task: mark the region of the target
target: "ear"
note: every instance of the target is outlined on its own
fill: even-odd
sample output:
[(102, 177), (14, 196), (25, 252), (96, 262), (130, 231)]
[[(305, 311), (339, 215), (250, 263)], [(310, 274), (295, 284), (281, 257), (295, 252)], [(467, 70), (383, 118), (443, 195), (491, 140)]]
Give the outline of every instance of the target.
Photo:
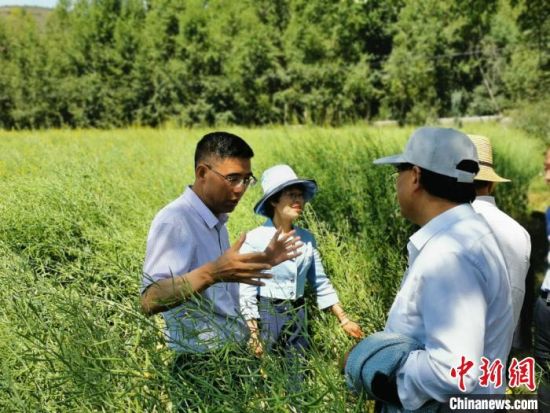
[(415, 190), (420, 188), (420, 183), (421, 169), (417, 166), (413, 166), (410, 176), (411, 182), (412, 180), (413, 187)]
[(198, 179), (204, 179), (208, 169), (204, 164), (200, 164), (196, 167), (195, 172), (195, 178)]

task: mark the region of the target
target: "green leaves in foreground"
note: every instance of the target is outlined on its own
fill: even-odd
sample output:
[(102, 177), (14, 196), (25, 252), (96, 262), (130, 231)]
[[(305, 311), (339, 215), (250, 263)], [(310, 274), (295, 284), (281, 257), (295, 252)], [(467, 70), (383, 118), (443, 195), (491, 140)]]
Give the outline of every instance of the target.
[[(191, 130), (58, 131), (0, 134), (0, 285), (0, 412), (173, 412), (179, 405), (183, 410), (207, 412), (288, 412), (293, 405), (314, 412), (359, 412), (372, 406), (348, 392), (338, 366), (341, 357), (353, 344), (330, 313), (317, 310), (314, 299), (308, 300), (309, 322), (312, 347), (304, 364), (304, 382), (299, 390), (289, 390), (289, 367), (284, 358), (269, 355), (258, 361), (246, 353), (236, 354), (228, 349), (186, 369), (183, 377), (172, 374), (174, 355), (164, 345), (161, 317), (146, 318), (139, 312), (139, 289), (147, 229), (156, 211), (181, 193), (185, 184), (192, 182), (194, 145), (205, 131)], [(303, 222), (315, 235), (328, 273), (348, 314), (368, 333), (381, 329), (405, 265), (405, 244), (414, 229), (399, 216), (390, 169), (371, 165), (374, 158), (399, 151), (409, 131), (400, 129), (373, 129), (357, 127), (342, 129), (279, 128), (255, 130), (231, 130), (246, 139), (254, 149), (253, 170), (259, 178), (265, 168), (278, 163), (289, 163), (300, 175), (316, 179), (321, 190), (307, 210)], [(530, 166), (541, 148), (517, 131), (491, 125), (472, 131), (492, 137), (502, 174), (514, 180), (508, 187), (502, 187), (500, 206), (520, 219), (526, 215), (525, 194), (536, 169)], [(261, 187), (250, 188), (228, 223), (232, 237), (263, 222), (250, 211), (261, 194)]]

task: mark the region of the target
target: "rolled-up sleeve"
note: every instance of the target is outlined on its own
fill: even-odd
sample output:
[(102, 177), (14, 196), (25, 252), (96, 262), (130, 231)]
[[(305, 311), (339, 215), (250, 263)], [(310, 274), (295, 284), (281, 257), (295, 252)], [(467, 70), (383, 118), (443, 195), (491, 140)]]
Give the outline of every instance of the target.
[(325, 272), (317, 246), (315, 239), (312, 240), (313, 257), (313, 261), (307, 273), (308, 280), (315, 288), (317, 299), (317, 303), (320, 309), (328, 308), (339, 302), (339, 300), (336, 292)]
[(193, 265), (195, 245), (190, 234), (183, 226), (172, 223), (153, 223), (147, 241), (146, 255), (143, 268), (142, 284), (140, 292), (142, 293), (152, 284), (160, 280), (169, 278), (189, 272)]
[[(258, 307), (257, 297), (258, 293), (258, 287), (256, 286), (243, 283), (239, 283), (239, 301), (241, 314), (245, 320), (258, 319), (260, 318)], [(240, 252), (241, 254), (258, 251), (250, 243), (246, 242), (241, 246)]]

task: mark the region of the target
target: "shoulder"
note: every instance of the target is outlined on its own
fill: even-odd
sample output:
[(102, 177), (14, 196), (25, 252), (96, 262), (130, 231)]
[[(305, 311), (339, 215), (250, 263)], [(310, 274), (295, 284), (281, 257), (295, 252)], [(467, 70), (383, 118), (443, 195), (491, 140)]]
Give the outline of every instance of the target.
[(449, 252), (461, 254), (473, 248), (481, 242), (487, 237), (491, 237), (492, 233), (491, 229), (485, 219), (480, 215), (475, 213), (466, 217), (456, 221), (449, 226), (439, 232), (428, 242), (429, 250), (436, 254), (439, 253)]
[(195, 221), (194, 212), (190, 206), (186, 205), (181, 198), (181, 197), (171, 202), (158, 211), (153, 220), (150, 227), (150, 234), (169, 233), (178, 233), (183, 236), (187, 234), (191, 235), (194, 221)]
[(271, 226), (261, 225), (247, 232), (247, 237), (256, 238), (268, 236), (273, 236), (273, 235), (276, 231), (276, 229)]
[(153, 223), (161, 224), (164, 223), (184, 223), (191, 218), (193, 212), (191, 207), (186, 203), (184, 199), (180, 196), (166, 205), (158, 211), (153, 220)]
[(478, 211), (479, 213), (487, 223), (498, 239), (505, 239), (508, 243), (518, 245), (522, 243), (526, 243), (530, 245), (530, 236), (526, 229), (518, 222), (509, 215), (495, 206), (491, 208), (485, 208)]
[(315, 236), (309, 231), (301, 227), (295, 227), (296, 233), (296, 235), (300, 237), (301, 241), (305, 243), (311, 243), (316, 244)]
[(478, 215), (474, 215), (458, 221), (443, 231), (434, 236), (427, 244), (420, 254), (419, 258), (422, 262), (426, 263), (428, 268), (434, 269), (436, 271), (445, 271), (445, 268), (451, 263), (457, 268), (476, 266), (487, 252), (493, 253), (497, 253), (498, 249), (493, 233), (483, 218)]
[(513, 218), (501, 209), (496, 205), (488, 202), (476, 200), (471, 204), (476, 212), (481, 215), (491, 224), (491, 221), (504, 223), (512, 227), (517, 230), (523, 232), (527, 231)]
[(246, 234), (246, 238), (245, 243), (253, 247), (259, 247), (261, 248), (266, 245), (272, 238), (276, 231), (274, 227), (262, 225), (251, 230)]
[(477, 214), (457, 222), (447, 230), (430, 241), (430, 253), (423, 256), (423, 264), (430, 269), (433, 276), (454, 279), (457, 284), (472, 282), (484, 284), (496, 282), (506, 275), (507, 271), (504, 258), (496, 237), (484, 218)]

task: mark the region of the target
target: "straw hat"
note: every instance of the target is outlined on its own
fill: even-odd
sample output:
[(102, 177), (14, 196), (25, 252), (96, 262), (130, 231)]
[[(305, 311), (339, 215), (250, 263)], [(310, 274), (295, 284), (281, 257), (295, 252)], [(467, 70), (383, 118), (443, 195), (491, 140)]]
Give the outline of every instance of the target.
[(510, 182), (510, 180), (500, 176), (493, 170), (493, 162), (492, 147), (489, 139), (486, 137), (478, 135), (468, 135), (476, 147), (478, 154), (480, 170), (478, 174), (476, 175), (475, 180), (493, 182)]
[(317, 186), (315, 181), (311, 179), (299, 178), (289, 165), (276, 165), (264, 171), (261, 182), (264, 193), (263, 197), (258, 201), (254, 208), (254, 213), (267, 216), (265, 206), (270, 197), (287, 187), (292, 185), (299, 184), (304, 187), (304, 199), (307, 203), (314, 196), (317, 190)]

